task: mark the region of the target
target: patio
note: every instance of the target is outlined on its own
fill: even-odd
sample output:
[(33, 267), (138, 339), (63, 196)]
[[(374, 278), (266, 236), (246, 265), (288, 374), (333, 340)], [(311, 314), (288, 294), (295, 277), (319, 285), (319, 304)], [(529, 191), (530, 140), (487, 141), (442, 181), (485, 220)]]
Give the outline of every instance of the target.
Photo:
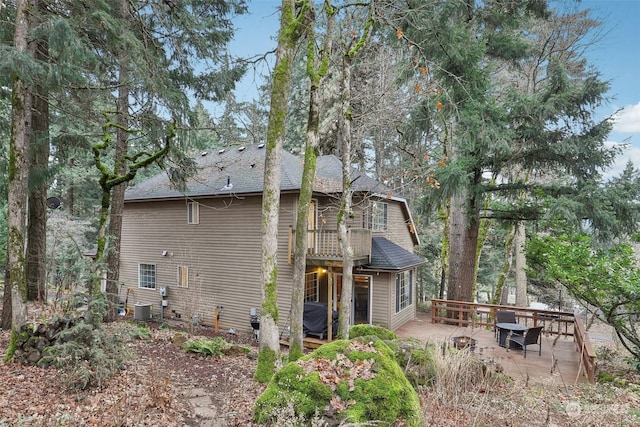
[(431, 314), (418, 312), (416, 319), (407, 323), (395, 331), (399, 337), (414, 337), (426, 342), (452, 342), (453, 337), (466, 336), (477, 340), (474, 352), (475, 356), (495, 365), (505, 373), (514, 379), (521, 380), (550, 381), (557, 384), (566, 385), (588, 381), (585, 375), (585, 368), (580, 366), (581, 356), (580, 351), (573, 337), (542, 334), (542, 354), (538, 357), (538, 347), (533, 345), (529, 348), (526, 360), (523, 356), (522, 350), (508, 350), (498, 345), (494, 330), (485, 326), (474, 327), (470, 326), (457, 326), (431, 322)]

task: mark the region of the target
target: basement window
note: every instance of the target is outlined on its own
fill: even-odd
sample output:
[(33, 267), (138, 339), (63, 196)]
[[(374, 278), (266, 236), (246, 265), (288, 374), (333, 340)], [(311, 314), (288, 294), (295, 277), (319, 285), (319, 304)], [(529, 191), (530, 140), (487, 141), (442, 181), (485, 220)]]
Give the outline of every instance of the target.
[(147, 289), (156, 289), (156, 264), (144, 264), (140, 263), (139, 266), (139, 287)]

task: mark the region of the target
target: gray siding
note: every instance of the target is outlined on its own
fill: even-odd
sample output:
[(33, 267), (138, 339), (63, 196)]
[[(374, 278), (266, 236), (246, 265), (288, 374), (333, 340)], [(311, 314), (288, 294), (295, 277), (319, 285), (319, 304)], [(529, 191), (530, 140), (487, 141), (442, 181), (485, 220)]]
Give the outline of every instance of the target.
[[(123, 221), (123, 238), (121, 252), (121, 282), (134, 291), (129, 297), (129, 306), (138, 302), (152, 304), (154, 316), (160, 316), (160, 287), (167, 287), (169, 305), (164, 312), (165, 318), (180, 315), (184, 321), (197, 313), (203, 324), (210, 325), (214, 323), (215, 307), (224, 307), (219, 317), (220, 330), (236, 329), (250, 331), (249, 316), (251, 307), (260, 308), (261, 293), (261, 198), (256, 196), (242, 198), (200, 199), (199, 224), (189, 225), (186, 218), (186, 201), (173, 201), (134, 203), (126, 203)], [(294, 196), (282, 195), (279, 237), (279, 305), (282, 322), (286, 322), (290, 304), (292, 269), (287, 262), (287, 238), (289, 227), (293, 225)], [(156, 290), (149, 290), (138, 287), (138, 263), (156, 264)], [(177, 282), (177, 266), (187, 266), (189, 270), (189, 288), (179, 288)], [(167, 250), (167, 257), (161, 254)]]

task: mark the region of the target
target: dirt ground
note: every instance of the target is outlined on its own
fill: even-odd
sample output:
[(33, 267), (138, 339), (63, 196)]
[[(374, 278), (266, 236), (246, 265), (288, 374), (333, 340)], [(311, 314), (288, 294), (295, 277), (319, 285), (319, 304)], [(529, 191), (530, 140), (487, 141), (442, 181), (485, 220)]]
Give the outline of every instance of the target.
[[(135, 355), (120, 373), (99, 387), (83, 391), (66, 388), (60, 380), (60, 371), (18, 365), (12, 362), (0, 362), (0, 426), (200, 426), (204, 427), (241, 426), (255, 426), (252, 420), (254, 402), (266, 387), (252, 380), (257, 362), (257, 347), (252, 335), (241, 336), (215, 333), (211, 328), (201, 328), (193, 333), (203, 337), (224, 336), (227, 341), (251, 348), (249, 355), (205, 356), (187, 353), (172, 342), (179, 329), (160, 329), (159, 324), (149, 323), (151, 338), (130, 341), (128, 345)], [(426, 425), (446, 427), (463, 426), (594, 426), (598, 425), (640, 426), (640, 386), (588, 385), (560, 388), (547, 384), (513, 381), (494, 383), (463, 383), (459, 372), (451, 372), (452, 383), (445, 382), (444, 371), (435, 386), (421, 388), (419, 392)], [(9, 331), (0, 331), (0, 356), (6, 351), (9, 340)], [(132, 327), (132, 323), (122, 318), (111, 327), (119, 328)], [(640, 377), (631, 375), (631, 380), (640, 385)]]
[[(208, 357), (187, 353), (172, 343), (176, 330), (165, 331), (150, 323), (151, 338), (133, 341), (127, 344), (135, 355), (117, 377), (108, 381), (100, 388), (83, 391), (66, 388), (60, 383), (58, 371), (0, 362), (0, 426), (81, 426), (202, 426), (206, 425), (243, 426), (251, 425), (253, 403), (265, 387), (252, 379), (256, 366), (257, 347), (251, 336), (241, 337), (215, 333), (209, 327), (194, 331), (198, 336), (211, 337), (215, 335), (222, 335), (229, 341), (249, 346), (254, 354), (218, 357)], [(0, 331), (0, 355), (6, 351), (10, 335), (8, 331)], [(128, 326), (124, 319), (112, 327)], [(198, 404), (206, 396), (206, 406)]]

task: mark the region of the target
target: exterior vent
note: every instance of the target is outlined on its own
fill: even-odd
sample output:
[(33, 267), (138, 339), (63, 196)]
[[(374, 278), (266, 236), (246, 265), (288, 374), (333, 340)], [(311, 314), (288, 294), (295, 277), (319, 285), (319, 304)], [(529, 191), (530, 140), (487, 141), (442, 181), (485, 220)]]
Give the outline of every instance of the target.
[(264, 148), (265, 144), (263, 143), (259, 143), (261, 144), (258, 144), (257, 148), (262, 149), (260, 148)]

